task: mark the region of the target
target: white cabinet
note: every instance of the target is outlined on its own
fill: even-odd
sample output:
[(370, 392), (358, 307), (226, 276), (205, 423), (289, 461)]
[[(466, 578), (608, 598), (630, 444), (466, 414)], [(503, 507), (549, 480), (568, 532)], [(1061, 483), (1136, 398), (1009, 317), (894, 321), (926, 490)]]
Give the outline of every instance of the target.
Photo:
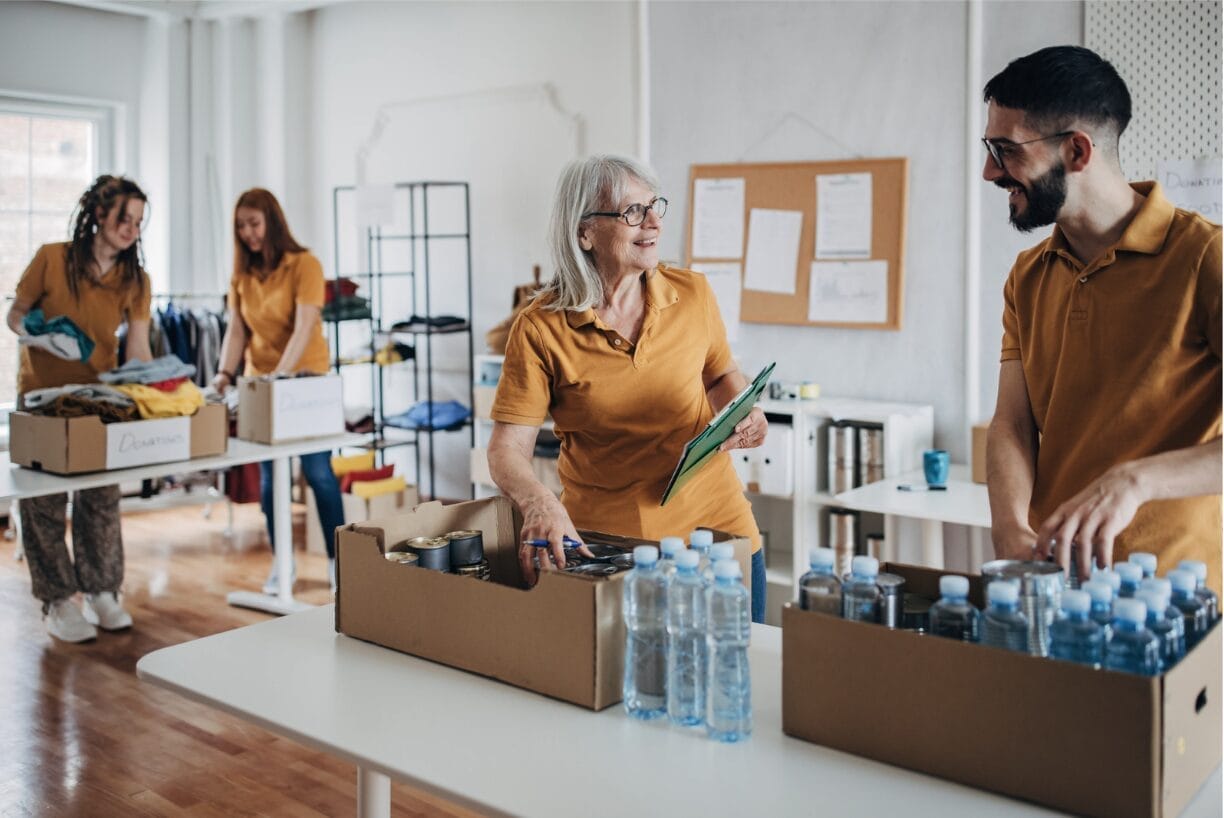
[[(489, 473), (487, 447), (494, 423), (489, 416), (504, 355), (480, 354), (475, 356), (473, 370), (475, 374), (473, 423), (474, 427), (474, 443), (470, 452), (470, 470), (474, 499), (480, 499), (500, 494)], [(559, 495), (561, 488), (557, 472), (557, 458), (537, 456), (533, 458), (532, 467), (536, 478), (545, 486)], [(551, 433), (552, 421), (547, 419), (541, 427), (543, 432)]]

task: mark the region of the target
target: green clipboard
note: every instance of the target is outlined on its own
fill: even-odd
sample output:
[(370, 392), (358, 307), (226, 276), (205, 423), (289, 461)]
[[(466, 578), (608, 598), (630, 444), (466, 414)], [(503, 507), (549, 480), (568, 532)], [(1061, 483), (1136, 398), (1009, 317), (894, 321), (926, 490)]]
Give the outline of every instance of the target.
[(730, 437), (736, 425), (748, 415), (765, 389), (776, 362), (765, 366), (754, 380), (716, 415), (702, 432), (686, 444), (676, 468), (672, 475), (660, 501), (660, 506), (665, 506), (674, 495), (718, 452), (718, 447)]

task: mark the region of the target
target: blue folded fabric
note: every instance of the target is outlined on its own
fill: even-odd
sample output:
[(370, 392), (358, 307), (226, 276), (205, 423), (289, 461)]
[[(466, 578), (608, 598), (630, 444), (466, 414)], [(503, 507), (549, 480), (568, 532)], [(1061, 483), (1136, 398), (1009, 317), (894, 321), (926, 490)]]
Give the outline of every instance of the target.
[(32, 335), (61, 334), (69, 335), (77, 340), (80, 348), (80, 361), (84, 362), (88, 360), (92, 354), (95, 344), (91, 338), (69, 318), (65, 316), (58, 316), (48, 321), (40, 308), (35, 308), (26, 314), (23, 320), (23, 326), (27, 333)]
[(418, 403), (405, 412), (383, 419), (386, 425), (401, 428), (425, 430), (450, 430), (460, 427), (471, 415), (470, 409), (457, 401), (434, 402), (424, 401)]

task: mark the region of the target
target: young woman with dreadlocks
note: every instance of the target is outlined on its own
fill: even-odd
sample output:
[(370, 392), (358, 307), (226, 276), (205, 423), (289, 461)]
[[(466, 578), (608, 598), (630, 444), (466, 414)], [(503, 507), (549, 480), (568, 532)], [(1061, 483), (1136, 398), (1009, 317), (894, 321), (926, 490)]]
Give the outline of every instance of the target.
[[(25, 319), (31, 310), (41, 310), (46, 321), (66, 316), (94, 345), (86, 360), (64, 358), (47, 348), (22, 343), (17, 390), (22, 395), (34, 389), (98, 382), (98, 374), (118, 366), (116, 333), (122, 323), (128, 322), (127, 358), (152, 360), (149, 344), (150, 286), (141, 255), (140, 234), (148, 199), (135, 182), (122, 177), (103, 175), (80, 197), (74, 217), (71, 241), (43, 245), (19, 280), (6, 324), (19, 336), (26, 336)], [(57, 638), (72, 643), (96, 638), (96, 625), (110, 631), (131, 627), (132, 621), (117, 597), (123, 582), (124, 559), (119, 514), (120, 491), (118, 485), (74, 491), (72, 521), (73, 557), (65, 543), (67, 494), (63, 493), (20, 501), (24, 552), (31, 576), (33, 596), (41, 601), (48, 631)], [(85, 594), (84, 612), (72, 599), (78, 591)]]

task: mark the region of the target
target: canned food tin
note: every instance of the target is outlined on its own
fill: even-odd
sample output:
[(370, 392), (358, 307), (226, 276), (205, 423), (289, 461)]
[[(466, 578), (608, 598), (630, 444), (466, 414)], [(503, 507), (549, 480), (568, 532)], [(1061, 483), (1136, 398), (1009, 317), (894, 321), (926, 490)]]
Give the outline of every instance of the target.
[(620, 569), (627, 570), (633, 568), (634, 564), (633, 555), (629, 553), (624, 553), (613, 557), (608, 561), (614, 566)]
[(1050, 629), (1060, 608), (1063, 585), (1063, 573), (1061, 567), (1055, 563), (1037, 561), (995, 560), (982, 565), (982, 575), (986, 583), (1001, 580), (1017, 582), (1020, 588), (1020, 609), (1025, 615), (1029, 623), (1028, 648), (1030, 655), (1048, 656)]
[(591, 576), (611, 576), (621, 571), (616, 566), (609, 563), (591, 562), (565, 569), (566, 572)]
[(413, 552), (395, 551), (385, 553), (385, 558), (390, 562), (413, 566), (417, 566), (419, 562), (419, 558), (417, 554)]
[(897, 628), (901, 627), (903, 604), (903, 592), (905, 581), (903, 577), (889, 573), (879, 573), (876, 582), (882, 593), (880, 605), (880, 622), (890, 628)]
[(402, 544), (418, 555), (420, 566), (426, 568), (443, 572), (450, 572), (450, 558), (449, 554), (450, 542), (446, 537), (415, 537)]
[(929, 629), (929, 611), (933, 603), (930, 599), (914, 594), (905, 593), (904, 598), (901, 625), (902, 629), (926, 633)]
[(482, 559), (481, 561), (475, 564), (459, 566), (453, 570), (456, 575), (469, 577), (484, 581), (491, 581), (491, 572), (487, 560)]
[(453, 568), (475, 565), (481, 562), (484, 558), (482, 532), (477, 530), (462, 530), (449, 532), (445, 536), (450, 542), (450, 563)]

